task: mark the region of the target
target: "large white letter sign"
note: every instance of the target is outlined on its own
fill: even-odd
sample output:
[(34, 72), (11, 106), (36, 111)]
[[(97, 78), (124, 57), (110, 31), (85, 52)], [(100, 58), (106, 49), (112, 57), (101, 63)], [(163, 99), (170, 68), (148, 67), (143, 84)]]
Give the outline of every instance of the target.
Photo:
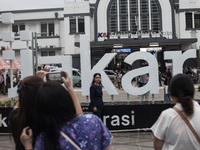
[[(72, 79), (72, 58), (69, 54), (69, 56), (60, 56), (44, 57), (40, 57), (38, 58), (39, 62), (39, 64), (52, 64), (61, 63), (62, 65), (63, 70), (69, 71), (68, 72), (69, 74)], [(20, 51), (21, 63), (21, 80), (26, 77), (32, 75), (33, 75), (33, 71), (32, 50), (22, 50)], [(17, 91), (17, 86), (9, 90), (8, 93), (8, 98), (13, 98), (18, 96)]]
[(89, 95), (89, 89), (91, 85), (92, 80), (95, 73), (100, 73), (102, 78), (102, 83), (108, 94), (113, 95), (118, 95), (118, 93), (115, 87), (110, 80), (104, 71), (104, 68), (109, 64), (111, 60), (115, 57), (116, 53), (113, 53), (105, 54), (93, 68), (91, 71), (91, 64), (90, 45), (90, 39), (88, 35), (80, 35), (80, 45), (81, 63), (81, 73), (82, 95), (85, 96)]
[(174, 51), (164, 52), (164, 58), (165, 60), (170, 59), (172, 60), (173, 77), (175, 75), (183, 72), (183, 65), (186, 60), (190, 58), (196, 58), (196, 51), (195, 49), (191, 49), (189, 50), (188, 50), (182, 54), (182, 51)]
[[(33, 53), (32, 50), (26, 49), (28, 50), (20, 50), (21, 66), (21, 80), (26, 77), (32, 75), (33, 75), (33, 55), (32, 57)], [(13, 87), (15, 88), (9, 88), (8, 91), (8, 98), (13, 98), (18, 96), (17, 91), (17, 86)]]
[(33, 51), (28, 49), (26, 50), (20, 50), (21, 66), (21, 79), (25, 78), (25, 77), (33, 75), (33, 67), (34, 69), (33, 64)]
[[(125, 62), (131, 65), (132, 65), (133, 62), (140, 59), (144, 60), (148, 62), (149, 66), (147, 66), (132, 70), (125, 74), (122, 79), (122, 86), (124, 90), (128, 93), (132, 95), (140, 95), (150, 91), (151, 94), (157, 94), (159, 93), (158, 80), (158, 66), (156, 58), (151, 54), (146, 52), (134, 52), (127, 56), (125, 60), (123, 61)], [(149, 75), (149, 79), (148, 83), (144, 86), (140, 88), (134, 87), (133, 86), (131, 83), (132, 79), (140, 75), (146, 74), (148, 73)]]

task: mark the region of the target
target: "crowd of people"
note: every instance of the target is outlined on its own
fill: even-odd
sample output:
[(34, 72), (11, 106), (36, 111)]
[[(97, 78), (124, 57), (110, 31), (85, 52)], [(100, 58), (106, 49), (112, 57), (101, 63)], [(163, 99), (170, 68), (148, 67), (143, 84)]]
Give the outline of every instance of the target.
[[(16, 150), (63, 150), (67, 149), (74, 150), (94, 149), (98, 150), (105, 149), (111, 149), (111, 145), (113, 136), (101, 120), (103, 110), (103, 106), (101, 78), (101, 74), (98, 73), (94, 74), (90, 89), (91, 107), (93, 114), (83, 114), (80, 104), (75, 94), (71, 84), (71, 80), (67, 72), (63, 71), (66, 75), (66, 78), (62, 77), (64, 85), (52, 82), (44, 82), (43, 78), (49, 73), (44, 71), (38, 71), (35, 76), (30, 76), (25, 78), (19, 82), (18, 87), (19, 101), (9, 115), (9, 124), (16, 146)], [(154, 149), (186, 150), (191, 149), (199, 150), (200, 146), (200, 141), (198, 142), (200, 132), (199, 128), (200, 124), (198, 117), (200, 113), (200, 106), (197, 102), (193, 100), (194, 94), (194, 85), (189, 75), (179, 74), (170, 79), (168, 86), (168, 93), (173, 101), (176, 103), (174, 108), (170, 108), (162, 112), (159, 118), (151, 128), (154, 134)], [(188, 126), (188, 122), (190, 122), (190, 126), (192, 126), (193, 132)], [(183, 120), (181, 114), (185, 117)]]
[[(8, 91), (8, 90), (11, 86), (11, 81), (9, 73), (8, 75), (7, 73), (5, 78), (3, 73), (2, 75), (1, 73), (0, 78), (0, 94), (1, 94), (5, 95)], [(15, 73), (13, 79), (13, 87), (15, 87), (18, 83), (20, 79), (20, 78), (17, 73)]]
[[(16, 75), (13, 80), (15, 86), (17, 85), (19, 100), (9, 115), (9, 127), (15, 142), (16, 150), (63, 150), (67, 149), (74, 150), (94, 149), (95, 150), (105, 149), (110, 150), (113, 137), (107, 127), (103, 124), (102, 119), (104, 106), (101, 79), (101, 73), (94, 73), (90, 89), (90, 103), (89, 108), (93, 114), (83, 114), (81, 106), (73, 89), (69, 75), (66, 71), (61, 71), (65, 73), (66, 77), (62, 77), (63, 83), (62, 85), (54, 82), (44, 82), (44, 77), (50, 73), (42, 70), (37, 72), (35, 76), (29, 76), (20, 81)], [(176, 104), (174, 107), (163, 111), (158, 119), (151, 128), (154, 135), (154, 148), (156, 149), (185, 150), (191, 149), (200, 150), (200, 129), (199, 131), (200, 122), (197, 115), (200, 114), (200, 106), (197, 102), (193, 100), (195, 91), (192, 79), (189, 72), (172, 76), (171, 70), (169, 69), (163, 74), (159, 76), (164, 85), (164, 101), (168, 103), (172, 101)], [(147, 73), (138, 77), (138, 87), (142, 87), (148, 82), (149, 76)], [(9, 88), (10, 79), (8, 74), (5, 81), (2, 74), (0, 78), (1, 87), (6, 84)], [(122, 71), (118, 71), (117, 82), (117, 87), (121, 90), (121, 80), (123, 75)], [(140, 96), (140, 101), (144, 100), (149, 101), (149, 91), (143, 95)], [(143, 64), (145, 67), (147, 64)]]

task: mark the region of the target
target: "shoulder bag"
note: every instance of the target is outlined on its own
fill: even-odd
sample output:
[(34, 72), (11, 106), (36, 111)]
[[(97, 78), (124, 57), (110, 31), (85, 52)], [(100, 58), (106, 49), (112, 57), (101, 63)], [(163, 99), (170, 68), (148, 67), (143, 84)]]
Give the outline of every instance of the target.
[(187, 125), (194, 135), (199, 143), (200, 143), (200, 138), (192, 126), (188, 120), (181, 112), (178, 108), (174, 107), (173, 108), (181, 117)]
[(81, 148), (67, 136), (64, 132), (60, 131), (60, 134), (68, 141), (78, 150), (81, 150)]

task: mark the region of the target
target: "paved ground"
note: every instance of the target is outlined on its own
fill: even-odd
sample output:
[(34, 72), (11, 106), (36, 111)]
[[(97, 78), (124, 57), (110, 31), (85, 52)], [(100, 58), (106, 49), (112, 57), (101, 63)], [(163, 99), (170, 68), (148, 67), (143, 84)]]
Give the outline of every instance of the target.
[[(133, 132), (127, 131), (129, 132), (124, 132), (112, 133), (112, 134), (114, 138), (111, 146), (113, 150), (153, 150), (153, 137), (152, 132)], [(9, 135), (0, 135), (0, 150), (14, 150), (14, 142), (11, 136)]]
[[(122, 132), (112, 132), (114, 139), (113, 138), (112, 149), (115, 150), (153, 150), (153, 136), (152, 132), (132, 131), (128, 130), (130, 131)], [(14, 143), (11, 136), (10, 135), (0, 134), (0, 150), (14, 150)], [(123, 90), (119, 90), (119, 94), (118, 96), (114, 96), (114, 102), (117, 101), (127, 101), (127, 95)], [(77, 95), (80, 102), (87, 102), (87, 101), (86, 97), (81, 95), (81, 89), (79, 88), (75, 88), (75, 91)], [(155, 95), (154, 96), (154, 100), (157, 101), (163, 101), (163, 96), (164, 90), (163, 92), (163, 87), (160, 87), (159, 90), (159, 94)], [(105, 102), (111, 102), (111, 96), (107, 94), (108, 93), (104, 90), (103, 89), (104, 94), (103, 97)], [(135, 96), (129, 95), (129, 100), (132, 101), (139, 101), (139, 96)], [(8, 99), (6, 94), (5, 96), (0, 94), (0, 101), (4, 101)], [(200, 92), (196, 92), (195, 95), (195, 99), (200, 99)], [(150, 96), (150, 100), (152, 101), (152, 96)], [(198, 86), (199, 85), (195, 85), (196, 89)]]
[[(139, 96), (131, 95), (127, 95), (127, 93), (123, 90), (118, 90), (119, 95), (114, 95), (113, 98), (114, 103), (116, 101), (127, 101), (129, 96), (129, 101), (139, 101), (140, 97)], [(150, 95), (150, 101), (163, 101), (164, 96), (164, 92), (163, 88), (165, 87), (159, 87), (159, 94), (155, 94), (153, 99), (152, 95)], [(81, 102), (87, 102), (87, 98), (86, 96), (82, 96), (81, 92), (81, 88), (74, 88), (75, 90), (75, 92), (81, 104)], [(103, 100), (106, 102), (112, 102), (112, 100), (111, 95), (108, 94), (104, 88), (103, 90)], [(196, 90), (195, 94), (194, 99), (200, 99), (200, 92), (197, 92), (198, 83), (197, 85), (196, 83), (195, 88)], [(4, 95), (0, 94), (0, 101), (3, 101), (1, 102), (8, 100), (8, 99), (7, 95)], [(89, 99), (88, 100), (89, 102)]]

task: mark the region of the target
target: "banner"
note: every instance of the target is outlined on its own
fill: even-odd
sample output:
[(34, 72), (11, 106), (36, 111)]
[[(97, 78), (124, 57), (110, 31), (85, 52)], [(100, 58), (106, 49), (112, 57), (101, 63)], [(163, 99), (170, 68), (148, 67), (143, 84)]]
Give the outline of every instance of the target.
[[(154, 124), (160, 115), (163, 110), (170, 108), (171, 108), (175, 105), (173, 103), (169, 104), (165, 104), (164, 105), (162, 101), (157, 101), (153, 104), (149, 104), (148, 102), (145, 102), (141, 104), (140, 105), (138, 101), (133, 101), (135, 102), (116, 102), (113, 104), (109, 102), (105, 102), (102, 120), (109, 130), (123, 130), (132, 129), (149, 128)], [(9, 114), (12, 109), (13, 108), (7, 107), (9, 108), (2, 108), (4, 107), (0, 108), (0, 133), (8, 133), (8, 118)], [(84, 113), (92, 113), (88, 111), (88, 107), (89, 103), (81, 103), (82, 108)], [(200, 100), (198, 100), (198, 103), (200, 103)]]

